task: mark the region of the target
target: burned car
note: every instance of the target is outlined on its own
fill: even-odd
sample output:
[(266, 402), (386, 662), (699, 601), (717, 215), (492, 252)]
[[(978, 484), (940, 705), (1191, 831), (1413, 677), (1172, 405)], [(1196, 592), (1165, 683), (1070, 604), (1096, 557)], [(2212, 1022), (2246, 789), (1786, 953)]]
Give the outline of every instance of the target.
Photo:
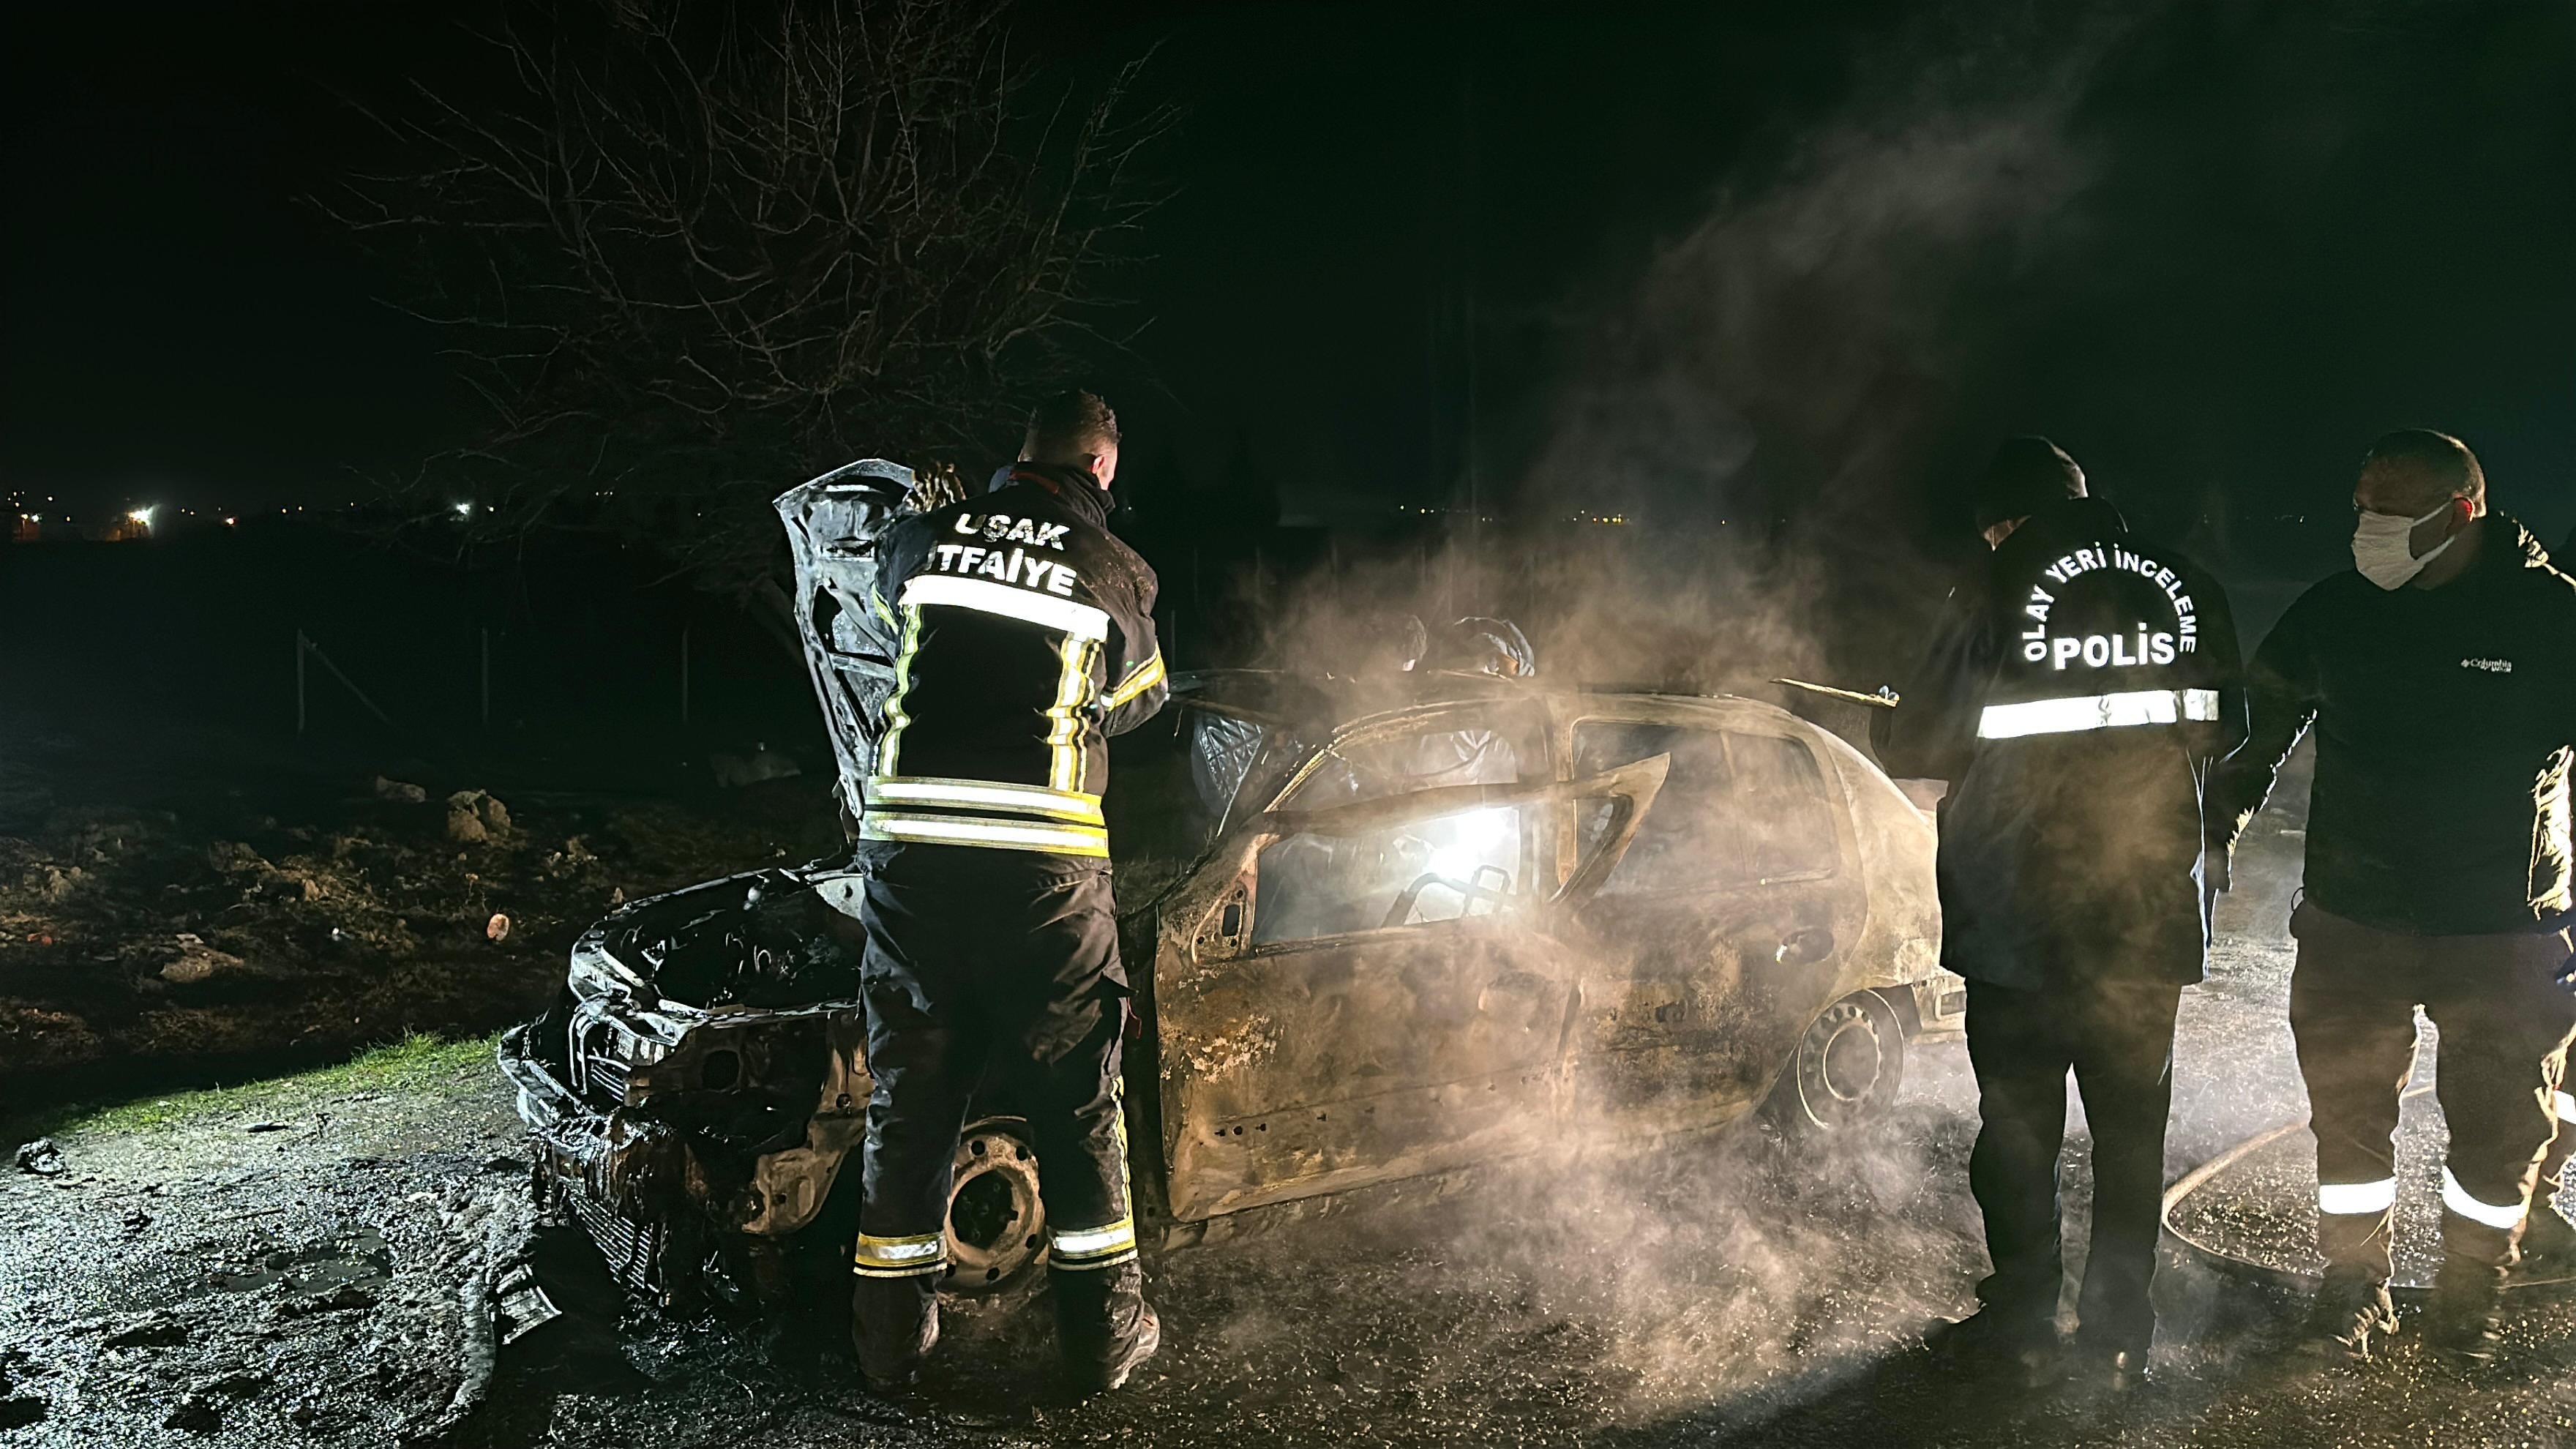
[[(1871, 1120), (1892, 1102), (1911, 1039), (1957, 1031), (1964, 985), (1939, 969), (1933, 826), (1877, 767), (1836, 735), (1755, 699), (1563, 688), (1477, 675), (1428, 674), (1370, 685), (1233, 670), (1176, 679), (1172, 708), (1120, 741), (1108, 809), (1135, 1012), (1125, 1084), (1140, 1237), (1176, 1247), (1367, 1191), (1450, 1181), (1516, 1155), (1705, 1132), (1762, 1109), (1792, 1130), (1834, 1132)], [(869, 1081), (855, 983), (854, 880), (833, 867), (734, 876), (626, 906), (580, 938), (558, 1007), (506, 1036), (500, 1051), (554, 1200), (586, 1227), (630, 1287), (672, 1301), (711, 1291), (778, 1302), (811, 1292), (844, 1297)], [(987, 1096), (960, 1141), (950, 1223), (951, 1289), (985, 1291), (1028, 1280), (1046, 1243), (1032, 1151), (1009, 1100)]]

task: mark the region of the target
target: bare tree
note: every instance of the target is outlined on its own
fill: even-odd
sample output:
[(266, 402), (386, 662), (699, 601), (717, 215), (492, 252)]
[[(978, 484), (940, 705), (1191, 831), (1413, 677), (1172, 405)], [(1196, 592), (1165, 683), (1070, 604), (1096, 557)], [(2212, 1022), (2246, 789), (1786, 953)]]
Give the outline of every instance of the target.
[(423, 87), (406, 113), (383, 117), (417, 165), (356, 180), (329, 209), (372, 241), (397, 251), (418, 288), (413, 309), (453, 330), (453, 355), (490, 415), (474, 445), (430, 460), (404, 486), (424, 512), (466, 502), (485, 530), (594, 526), (651, 544), (710, 587), (763, 596), (783, 555), (768, 500), (788, 485), (863, 453), (970, 467), (1032, 393), (1064, 374), (1069, 350), (1104, 314), (1102, 283), (1154, 199), (1135, 176), (1136, 154), (1165, 118), (1123, 116), (1131, 65), (1088, 98), (1032, 109), (1002, 21), (1003, 0), (786, 0), (754, 8), (676, 0), (541, 0), (486, 36), (512, 82), (507, 102), (465, 104)]

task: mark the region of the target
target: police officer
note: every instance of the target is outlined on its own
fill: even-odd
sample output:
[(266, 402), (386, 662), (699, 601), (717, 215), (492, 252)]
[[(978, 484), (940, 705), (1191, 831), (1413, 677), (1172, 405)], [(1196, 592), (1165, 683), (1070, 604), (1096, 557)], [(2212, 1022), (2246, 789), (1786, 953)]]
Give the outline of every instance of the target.
[(1036, 1142), (1061, 1350), (1077, 1388), (1114, 1389), (1159, 1346), (1159, 1323), (1144, 1298), (1126, 1166), (1120, 1048), (1129, 988), (1118, 955), (1104, 813), (1108, 738), (1151, 717), (1168, 695), (1152, 622), (1154, 573), (1105, 527), (1119, 452), (1116, 418), (1098, 397), (1076, 391), (1046, 401), (1032, 413), (1021, 460), (996, 474), (988, 493), (899, 522), (885, 537), (874, 606), (899, 639), (895, 685), (862, 803), (863, 985), (874, 1087), (868, 1116), (854, 1314), (862, 1369), (880, 1387), (908, 1382), (934, 1345), (953, 1156), (972, 1093), (990, 1080), (1025, 1114)]
[(2399, 430), (2376, 441), (2355, 486), (2354, 566), (2303, 593), (2258, 650), (2251, 667), (2252, 739), (2224, 774), (2227, 799), (2243, 820), (2259, 808), (2284, 757), (2312, 722), (2318, 734), (2290, 1010), (2317, 1143), (2319, 1244), (2329, 1270), (2311, 1311), (2311, 1341), (2322, 1351), (2362, 1358), (2399, 1325), (2386, 1289), (2397, 1184), (2392, 1140), (2417, 1047), (2414, 1011), (2421, 1004), (2439, 1029), (2436, 1090), (2450, 1133), (2442, 1192), (2444, 1254), (2428, 1319), (2434, 1348), (2464, 1363), (2495, 1355), (2498, 1300), (2554, 1133), (2576, 1001), (2559, 981), (2570, 956), (2569, 756), (2576, 747), (2576, 582), (2554, 569), (2528, 530), (2487, 508), (2484, 473), (2465, 443), (2436, 431)]
[[(2223, 590), (2183, 555), (2133, 537), (2116, 508), (2087, 494), (2081, 469), (2048, 439), (2024, 436), (2004, 443), (1977, 488), (1977, 521), (1992, 552), (1982, 579), (1956, 594), (1945, 630), (1893, 709), (1874, 722), (1878, 752), (1893, 775), (1945, 779), (1938, 858), (1944, 965), (1969, 980), (1966, 1031), (1983, 1117), (1970, 1166), (1994, 1271), (1978, 1285), (1979, 1312), (1931, 1335), (1936, 1354), (2037, 1387), (2064, 1369), (2088, 1391), (2125, 1391), (2141, 1380), (2154, 1325), (2148, 1292), (2155, 1261), (2178, 991), (2201, 977), (2207, 943), (2204, 846), (2217, 835), (2201, 806), (2209, 769), (2242, 739), (2237, 643)], [(2071, 1360), (2062, 1354), (2056, 1324), (2063, 1274), (2057, 1175), (2072, 1070), (2094, 1138), (2091, 1240)]]

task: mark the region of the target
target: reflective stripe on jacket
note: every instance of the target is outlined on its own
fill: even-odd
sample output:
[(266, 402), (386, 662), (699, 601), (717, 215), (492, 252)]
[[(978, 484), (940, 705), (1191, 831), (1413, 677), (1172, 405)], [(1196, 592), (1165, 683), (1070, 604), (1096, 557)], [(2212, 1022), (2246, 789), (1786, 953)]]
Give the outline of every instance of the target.
[(1944, 922), (1943, 965), (1970, 978), (2025, 989), (2086, 977), (2197, 981), (2206, 955), (2202, 851), (2225, 833), (2201, 808), (2210, 768), (2245, 736), (2237, 640), (2223, 588), (2184, 556), (2133, 537), (2116, 509), (2097, 499), (2071, 499), (2033, 514), (1993, 553), (1983, 577), (1959, 593), (1927, 659), (1901, 690), (1902, 704), (1876, 721), (1874, 744), (1891, 775), (1948, 780), (1940, 817), (1939, 876)]
[(1109, 854), (1101, 801), (1108, 777), (1106, 739), (1151, 717), (1169, 694), (1152, 624), (1156, 584), (1151, 568), (1106, 529), (1107, 494), (1086, 474), (1023, 463), (1003, 472), (986, 495), (902, 522), (885, 539), (876, 603), (899, 636), (894, 687), (863, 805), (861, 839), (896, 844), (945, 844), (1096, 858)]

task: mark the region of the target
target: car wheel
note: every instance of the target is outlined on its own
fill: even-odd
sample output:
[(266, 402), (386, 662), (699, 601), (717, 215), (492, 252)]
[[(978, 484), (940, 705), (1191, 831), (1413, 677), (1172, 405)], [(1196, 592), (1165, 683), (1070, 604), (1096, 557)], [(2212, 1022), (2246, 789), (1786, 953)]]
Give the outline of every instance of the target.
[(987, 1118), (966, 1126), (955, 1155), (947, 1228), (950, 1268), (940, 1287), (949, 1292), (968, 1295), (998, 1292), (1020, 1280), (1041, 1259), (1047, 1238), (1036, 1160), (1026, 1123), (1018, 1118)]
[(1905, 1045), (1902, 1023), (1894, 1009), (1875, 992), (1859, 992), (1834, 1003), (1806, 1030), (1773, 1090), (1768, 1109), (1776, 1123), (1795, 1134), (1821, 1134), (1849, 1130), (1881, 1117), (1892, 1106), (1904, 1077)]

